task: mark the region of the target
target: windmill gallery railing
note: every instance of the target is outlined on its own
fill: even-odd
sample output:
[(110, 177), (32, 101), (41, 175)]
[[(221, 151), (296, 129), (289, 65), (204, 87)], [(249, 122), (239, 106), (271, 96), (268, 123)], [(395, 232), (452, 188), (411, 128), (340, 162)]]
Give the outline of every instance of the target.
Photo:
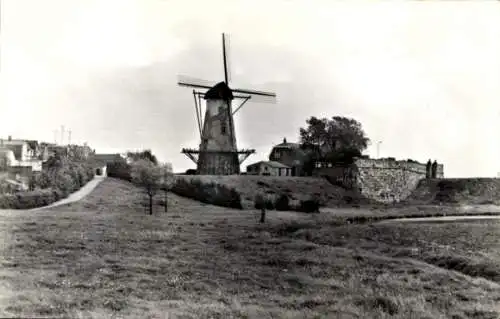
[(213, 150), (203, 150), (187, 148), (183, 148), (181, 152), (182, 153), (187, 155), (194, 163), (198, 162), (197, 158), (194, 157), (194, 155), (198, 155), (202, 153), (221, 154), (235, 154), (235, 153), (242, 157), (239, 158), (239, 162), (240, 164), (246, 160), (250, 155), (255, 153), (255, 149), (244, 149), (236, 151)]

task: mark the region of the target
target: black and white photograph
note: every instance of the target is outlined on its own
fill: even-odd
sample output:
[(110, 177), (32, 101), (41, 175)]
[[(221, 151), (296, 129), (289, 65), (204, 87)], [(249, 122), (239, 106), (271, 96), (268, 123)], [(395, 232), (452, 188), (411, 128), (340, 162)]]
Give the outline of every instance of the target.
[(500, 143), (500, 1), (467, 0), (0, 0), (0, 318), (226, 319), (316, 319), (325, 318), (358, 319), (500, 319)]

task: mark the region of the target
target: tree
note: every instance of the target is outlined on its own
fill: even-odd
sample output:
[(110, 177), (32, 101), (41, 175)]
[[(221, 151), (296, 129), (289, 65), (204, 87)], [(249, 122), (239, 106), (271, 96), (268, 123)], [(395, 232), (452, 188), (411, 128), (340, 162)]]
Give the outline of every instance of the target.
[(174, 182), (175, 177), (174, 177), (172, 165), (171, 163), (164, 163), (164, 164), (160, 166), (162, 173), (162, 177), (161, 184), (163, 189), (165, 193), (165, 212), (169, 211), (168, 210), (168, 192), (171, 188)]
[(143, 159), (151, 161), (154, 165), (158, 165), (158, 161), (156, 157), (152, 152), (152, 151), (148, 149), (138, 152), (130, 152), (132, 151), (127, 152), (127, 157), (131, 159), (133, 161), (137, 161)]
[(161, 182), (163, 177), (163, 173), (162, 168), (156, 165), (149, 160), (142, 159), (133, 163), (131, 168), (131, 172), (132, 182), (143, 189), (149, 197), (149, 211), (151, 216), (153, 213), (153, 198), (161, 187)]
[(350, 163), (354, 157), (361, 155), (361, 152), (367, 148), (369, 141), (360, 123), (354, 119), (340, 116), (335, 116), (330, 119), (324, 118), (320, 119), (312, 117), (306, 120), (307, 128), (300, 128), (300, 138), (302, 147), (309, 155), (304, 166), (306, 171), (314, 169), (314, 162), (318, 160), (326, 160), (334, 162)]
[(345, 117), (335, 116), (330, 119), (325, 118), (319, 119), (315, 117), (312, 117), (306, 120), (307, 126), (306, 128), (300, 128), (300, 134), (301, 144), (318, 149), (322, 155), (339, 149), (346, 149), (357, 150), (361, 152), (367, 148), (369, 141), (364, 132), (360, 123), (354, 119)]
[(308, 148), (312, 148), (314, 146), (320, 146), (324, 144), (325, 136), (327, 125), (327, 118), (319, 119), (314, 116), (306, 120), (307, 128), (300, 128), (300, 134), (301, 144)]

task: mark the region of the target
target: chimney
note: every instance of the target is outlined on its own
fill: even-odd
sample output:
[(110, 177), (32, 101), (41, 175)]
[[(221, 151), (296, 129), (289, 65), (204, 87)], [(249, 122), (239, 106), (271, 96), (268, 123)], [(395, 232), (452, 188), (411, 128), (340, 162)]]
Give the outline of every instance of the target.
[(12, 141), (12, 137), (10, 134), (8, 137), (8, 141)]
[(287, 142), (286, 138), (284, 138), (283, 141), (284, 144), (288, 143)]

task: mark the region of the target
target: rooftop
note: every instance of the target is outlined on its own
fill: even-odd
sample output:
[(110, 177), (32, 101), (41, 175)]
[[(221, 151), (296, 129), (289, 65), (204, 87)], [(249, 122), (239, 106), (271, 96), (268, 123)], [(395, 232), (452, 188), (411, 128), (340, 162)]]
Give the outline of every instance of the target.
[(225, 82), (219, 82), (214, 86), (207, 91), (204, 96), (204, 99), (216, 99), (231, 100), (234, 98), (231, 90), (227, 85)]
[(275, 168), (290, 168), (290, 167), (284, 164), (274, 161), (261, 161), (254, 163), (247, 166), (248, 167), (254, 166), (262, 164), (265, 164)]
[(274, 148), (293, 148), (293, 149), (301, 147), (299, 143), (293, 143), (287, 142), (286, 138), (284, 138), (282, 143), (275, 145)]

